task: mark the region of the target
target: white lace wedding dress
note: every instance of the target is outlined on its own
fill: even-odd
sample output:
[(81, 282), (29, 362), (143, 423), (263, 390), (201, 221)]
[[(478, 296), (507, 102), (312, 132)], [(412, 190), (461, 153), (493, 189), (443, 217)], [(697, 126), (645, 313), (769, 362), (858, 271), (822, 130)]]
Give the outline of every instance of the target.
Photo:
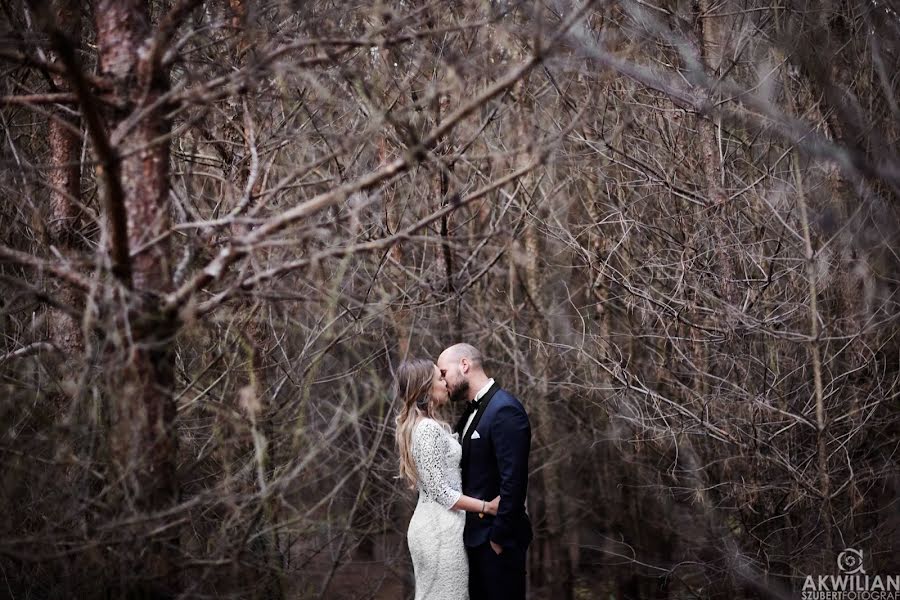
[(463, 532), (465, 524), (465, 512), (450, 509), (462, 495), (460, 464), (462, 449), (455, 436), (447, 431), (436, 420), (424, 419), (413, 429), (411, 449), (419, 480), (419, 497), (417, 506), (409, 525), (407, 536), (415, 574), (415, 600), (468, 600), (468, 561), (463, 541)]

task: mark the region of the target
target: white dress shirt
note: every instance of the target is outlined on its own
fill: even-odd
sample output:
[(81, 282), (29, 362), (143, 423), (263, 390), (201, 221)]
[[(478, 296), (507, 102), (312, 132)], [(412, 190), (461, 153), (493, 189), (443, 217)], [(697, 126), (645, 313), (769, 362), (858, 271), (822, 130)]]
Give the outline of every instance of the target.
[[(494, 383), (494, 379), (490, 378), (487, 382), (476, 394), (474, 401), (480, 400), (487, 392)], [(462, 437), (464, 438), (478, 410), (472, 412), (469, 416), (463, 431)]]

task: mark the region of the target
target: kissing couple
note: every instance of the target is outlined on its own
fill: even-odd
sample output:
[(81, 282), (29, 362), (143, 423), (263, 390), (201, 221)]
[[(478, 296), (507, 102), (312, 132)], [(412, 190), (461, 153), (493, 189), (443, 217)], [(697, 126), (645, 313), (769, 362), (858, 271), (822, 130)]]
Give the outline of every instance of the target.
[[(396, 368), (395, 391), (399, 413), (396, 419), (396, 436), (401, 477), (419, 492), (418, 502), (408, 528), (407, 538), (415, 574), (415, 600), (524, 600), (526, 591), (526, 552), (533, 534), (525, 506), (531, 433), (529, 419), (521, 403), (485, 373), (482, 354), (472, 345), (460, 343), (443, 350), (436, 363), (426, 359), (409, 359)], [(466, 402), (466, 408), (452, 429), (443, 415), (448, 404)]]

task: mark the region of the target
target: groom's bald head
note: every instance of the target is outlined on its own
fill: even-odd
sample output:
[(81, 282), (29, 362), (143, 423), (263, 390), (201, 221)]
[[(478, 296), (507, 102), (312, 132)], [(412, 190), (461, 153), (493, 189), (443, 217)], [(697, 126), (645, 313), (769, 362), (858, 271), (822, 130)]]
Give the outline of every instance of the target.
[(474, 392), (478, 390), (486, 379), (483, 367), (483, 357), (480, 351), (472, 345), (465, 343), (459, 343), (449, 347), (442, 352), (437, 361), (437, 365), (442, 375), (447, 380), (451, 401), (463, 401), (472, 399)]
[(447, 359), (453, 361), (458, 361), (464, 358), (468, 360), (472, 367), (476, 367), (481, 368), (483, 364), (483, 358), (481, 353), (478, 349), (471, 345), (466, 343), (458, 343), (447, 348), (441, 355), (442, 358), (446, 355)]

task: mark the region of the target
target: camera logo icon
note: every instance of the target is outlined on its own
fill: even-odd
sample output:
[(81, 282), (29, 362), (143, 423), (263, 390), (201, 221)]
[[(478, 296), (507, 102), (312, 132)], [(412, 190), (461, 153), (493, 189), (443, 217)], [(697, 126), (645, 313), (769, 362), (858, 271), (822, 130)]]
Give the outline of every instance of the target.
[(849, 575), (861, 573), (865, 574), (863, 566), (863, 554), (862, 550), (847, 548), (838, 555), (837, 560), (838, 569), (845, 574)]

